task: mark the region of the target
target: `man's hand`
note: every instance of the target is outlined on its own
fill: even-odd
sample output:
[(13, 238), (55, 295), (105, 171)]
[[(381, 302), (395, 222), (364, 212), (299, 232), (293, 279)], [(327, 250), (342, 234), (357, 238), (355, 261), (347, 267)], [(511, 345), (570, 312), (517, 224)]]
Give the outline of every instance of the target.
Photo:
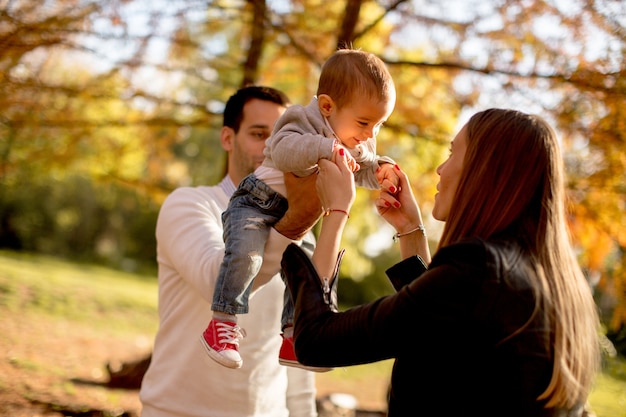
[(293, 240), (300, 240), (317, 222), (322, 214), (322, 207), (316, 189), (316, 185), (317, 173), (304, 177), (297, 177), (291, 173), (285, 173), (284, 176), (289, 206), (287, 211), (283, 217), (275, 224), (274, 228), (280, 233), (286, 237)]

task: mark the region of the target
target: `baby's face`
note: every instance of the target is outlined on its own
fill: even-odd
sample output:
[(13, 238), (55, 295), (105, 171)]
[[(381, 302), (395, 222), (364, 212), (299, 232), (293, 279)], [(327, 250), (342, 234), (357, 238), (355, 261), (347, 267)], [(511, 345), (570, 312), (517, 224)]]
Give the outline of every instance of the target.
[(380, 128), (392, 112), (394, 106), (394, 102), (384, 102), (377, 99), (369, 98), (354, 100), (341, 108), (334, 108), (328, 118), (329, 123), (342, 144), (347, 148), (351, 149), (377, 135)]

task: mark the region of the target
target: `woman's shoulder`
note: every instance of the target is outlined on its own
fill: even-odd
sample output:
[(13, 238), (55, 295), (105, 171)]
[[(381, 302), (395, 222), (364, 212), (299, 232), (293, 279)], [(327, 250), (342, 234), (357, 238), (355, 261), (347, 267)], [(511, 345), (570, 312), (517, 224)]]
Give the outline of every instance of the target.
[(480, 238), (475, 237), (465, 239), (442, 248), (434, 255), (430, 267), (430, 269), (442, 264), (452, 264), (461, 268), (473, 266), (490, 270), (494, 272), (493, 276), (500, 277), (509, 275), (511, 271), (517, 269), (522, 265), (526, 265), (529, 260), (520, 244), (514, 239), (502, 238), (485, 240)]
[(488, 253), (486, 241), (478, 238), (468, 238), (443, 247), (436, 252), (429, 267), (433, 268), (443, 264), (482, 264), (486, 261)]
[(480, 291), (479, 301), (473, 315), (477, 318), (491, 319), (498, 321), (510, 322), (513, 316), (518, 317), (520, 326), (526, 321), (535, 305), (535, 292), (533, 284), (535, 271), (531, 257), (520, 242), (513, 238), (495, 239), (486, 239), (472, 238), (453, 244), (441, 249), (433, 258), (431, 269), (438, 263), (442, 265), (452, 265), (458, 270), (459, 274), (479, 285)]

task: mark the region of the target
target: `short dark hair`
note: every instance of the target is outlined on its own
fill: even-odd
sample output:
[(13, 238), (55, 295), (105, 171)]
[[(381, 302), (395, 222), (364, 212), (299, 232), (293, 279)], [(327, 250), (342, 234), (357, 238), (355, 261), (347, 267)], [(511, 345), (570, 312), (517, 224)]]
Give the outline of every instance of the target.
[(238, 133), (243, 117), (243, 109), (246, 103), (253, 99), (257, 99), (265, 101), (269, 101), (285, 107), (289, 105), (290, 101), (286, 94), (281, 91), (274, 88), (263, 86), (248, 86), (240, 89), (229, 98), (224, 109), (223, 118), (223, 126), (229, 127)]

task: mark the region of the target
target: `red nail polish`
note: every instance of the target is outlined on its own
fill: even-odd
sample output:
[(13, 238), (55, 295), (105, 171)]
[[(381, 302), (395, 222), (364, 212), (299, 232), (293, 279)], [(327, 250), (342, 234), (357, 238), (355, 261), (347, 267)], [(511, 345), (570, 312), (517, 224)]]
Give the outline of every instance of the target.
[(342, 156), (344, 156), (344, 149), (342, 148), (339, 149), (339, 154)]
[(395, 202), (394, 205), (395, 208), (399, 208), (400, 207), (400, 203), (399, 202)]
[(395, 186), (391, 186), (390, 188), (390, 192), (393, 193), (395, 193), (397, 191)]
[(396, 170), (400, 170), (400, 168), (398, 164), (395, 164), (394, 167)]
[(384, 205), (387, 207), (391, 206), (390, 205), (390, 203), (386, 201), (385, 200)]

